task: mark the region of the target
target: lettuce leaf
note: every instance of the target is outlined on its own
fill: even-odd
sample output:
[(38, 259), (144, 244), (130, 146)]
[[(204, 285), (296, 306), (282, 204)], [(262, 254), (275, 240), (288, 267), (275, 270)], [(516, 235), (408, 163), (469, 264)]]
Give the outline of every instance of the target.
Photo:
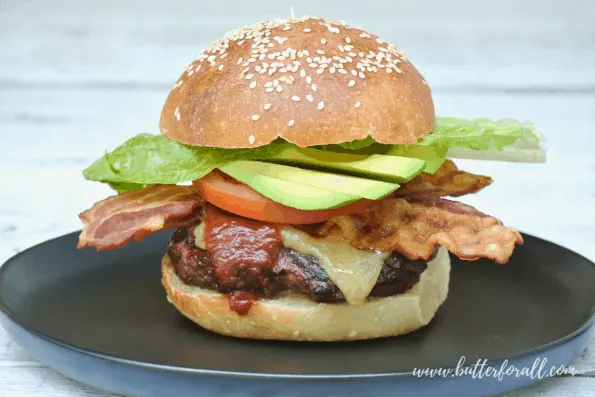
[[(207, 147), (194, 147), (178, 143), (159, 135), (139, 134), (105, 155), (82, 172), (86, 179), (107, 183), (118, 192), (140, 189), (152, 184), (173, 184), (194, 180), (202, 177), (214, 169), (238, 160), (266, 160), (295, 145), (280, 139), (262, 147), (241, 149), (227, 149)], [(488, 159), (497, 159), (509, 161), (544, 161), (544, 149), (541, 145), (539, 133), (529, 124), (510, 119), (495, 121), (484, 119), (464, 120), (452, 118), (438, 118), (435, 130), (414, 145), (388, 145), (377, 143), (371, 137), (335, 145), (325, 145), (319, 148), (324, 150), (348, 152), (364, 154), (388, 154), (422, 158), (428, 162), (426, 172), (432, 172), (440, 166), (446, 157), (458, 157)]]
[(528, 143), (535, 144), (539, 143), (539, 137), (535, 134), (531, 124), (521, 122), (511, 119), (506, 119), (495, 121), (483, 118), (469, 120), (465, 120), (453, 118), (437, 118), (436, 127), (430, 134), (418, 142), (418, 145), (431, 145), (448, 149), (469, 150), (500, 150), (520, 140)]
[(249, 160), (265, 159), (272, 156), (292, 145), (283, 141), (275, 141), (268, 145), (255, 148), (243, 149), (227, 149), (207, 147), (195, 147), (181, 144), (160, 135), (138, 134), (111, 152), (107, 153), (89, 167), (83, 171), (84, 177), (90, 180), (107, 182), (118, 191), (135, 190), (150, 184), (172, 184), (199, 179), (216, 168), (237, 160)]
[(368, 147), (376, 143), (377, 143), (372, 137), (368, 136), (365, 138), (347, 142), (340, 143), (337, 145), (344, 149), (349, 151), (354, 150), (356, 150)]

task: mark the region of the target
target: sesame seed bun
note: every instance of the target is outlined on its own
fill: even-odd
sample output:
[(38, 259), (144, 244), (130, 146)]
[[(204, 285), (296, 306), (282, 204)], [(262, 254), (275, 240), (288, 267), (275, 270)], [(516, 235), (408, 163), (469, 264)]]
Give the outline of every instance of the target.
[(381, 298), (372, 298), (362, 305), (318, 303), (292, 293), (276, 299), (263, 299), (256, 301), (248, 313), (242, 316), (230, 310), (226, 296), (214, 291), (184, 284), (177, 276), (167, 254), (162, 260), (162, 279), (169, 301), (188, 319), (207, 329), (220, 334), (242, 338), (306, 341), (332, 341), (368, 339), (401, 335), (418, 329), (428, 324), (447, 297), (450, 271), (450, 259), (447, 249), (441, 246), (436, 257), (428, 263), (428, 268), (421, 274), (420, 281), (410, 290), (403, 294)]
[(216, 42), (187, 67), (170, 92), (162, 111), (160, 125), (162, 134), (173, 140), (190, 145), (229, 148), (243, 148), (265, 145), (279, 137), (303, 147), (352, 141), (370, 136), (379, 142), (390, 144), (412, 144), (429, 133), (435, 125), (435, 113), (429, 87), (415, 67), (391, 44), (364, 30), (319, 18), (302, 17), (288, 20), (270, 20), (232, 31)]

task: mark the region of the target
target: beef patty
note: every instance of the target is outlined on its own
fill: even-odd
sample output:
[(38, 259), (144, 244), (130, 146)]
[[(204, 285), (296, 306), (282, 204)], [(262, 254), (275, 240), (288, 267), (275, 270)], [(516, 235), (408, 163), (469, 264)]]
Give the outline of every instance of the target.
[[(344, 296), (334, 282), (330, 280), (316, 257), (300, 253), (286, 247), (282, 247), (275, 263), (256, 269), (250, 267), (237, 269), (236, 277), (223, 283), (217, 276), (210, 253), (196, 246), (192, 227), (178, 229), (171, 238), (167, 252), (177, 274), (184, 283), (228, 294), (239, 291), (253, 294), (260, 297), (271, 298), (283, 291), (290, 290), (304, 295), (317, 302), (345, 302)], [(412, 260), (395, 251), (385, 260), (376, 284), (369, 296), (380, 297), (396, 295), (406, 292), (419, 282), (420, 276), (427, 267), (427, 263), (422, 260)]]

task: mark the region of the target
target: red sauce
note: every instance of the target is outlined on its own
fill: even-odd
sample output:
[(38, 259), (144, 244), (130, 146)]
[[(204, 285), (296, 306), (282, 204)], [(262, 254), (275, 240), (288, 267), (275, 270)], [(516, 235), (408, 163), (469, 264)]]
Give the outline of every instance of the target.
[(211, 255), (216, 274), (222, 285), (241, 285), (241, 281), (245, 280), (247, 276), (258, 277), (265, 271), (272, 268), (276, 262), (281, 245), (281, 239), (278, 231), (274, 226), (228, 213), (211, 205), (206, 205), (204, 220), (205, 224), (204, 237), (206, 249)]
[(230, 310), (234, 311), (240, 315), (244, 315), (248, 313), (253, 305), (257, 298), (256, 296), (250, 293), (240, 291), (236, 291), (227, 295)]

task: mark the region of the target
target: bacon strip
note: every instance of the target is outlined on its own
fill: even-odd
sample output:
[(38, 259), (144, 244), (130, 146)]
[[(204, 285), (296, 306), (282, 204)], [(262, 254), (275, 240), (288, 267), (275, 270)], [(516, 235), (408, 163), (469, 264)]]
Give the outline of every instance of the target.
[(139, 190), (127, 192), (121, 195), (109, 197), (97, 203), (91, 208), (83, 212), (79, 216), (83, 223), (83, 228), (76, 248), (93, 247), (99, 250), (107, 250), (121, 247), (131, 241), (139, 241), (154, 232), (164, 229), (176, 227), (181, 227), (195, 223), (201, 215), (201, 209), (204, 202), (199, 192), (191, 186), (163, 185), (157, 185)]
[(455, 164), (450, 160), (446, 160), (440, 168), (432, 175), (422, 173), (410, 181), (402, 185), (395, 193), (395, 197), (403, 197), (409, 199), (426, 199), (439, 198), (445, 196), (461, 196), (467, 194), (474, 193), (482, 189), (492, 183), (492, 179), (487, 176), (477, 175), (459, 170)]
[(449, 200), (439, 199), (409, 202), (403, 199), (389, 198), (367, 208), (363, 213), (336, 217), (323, 224), (315, 233), (319, 235), (340, 234), (354, 246), (360, 249), (374, 249), (384, 251), (392, 250), (397, 251), (413, 259), (429, 260), (437, 244), (443, 246), (461, 259), (472, 260), (480, 258), (488, 258), (502, 264), (507, 262), (513, 251), (516, 243), (523, 244), (523, 239), (517, 230), (505, 227), (495, 218), (482, 213), (470, 206)]

